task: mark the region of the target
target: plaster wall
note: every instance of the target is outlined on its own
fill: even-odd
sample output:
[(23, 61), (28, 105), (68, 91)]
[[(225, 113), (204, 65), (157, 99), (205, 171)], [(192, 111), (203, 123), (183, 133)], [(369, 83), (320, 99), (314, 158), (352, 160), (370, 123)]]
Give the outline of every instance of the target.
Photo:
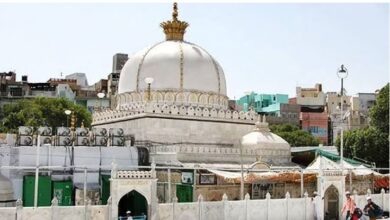
[[(158, 220), (197, 220), (201, 219), (226, 220), (232, 219), (243, 220), (253, 220), (257, 219), (272, 220), (294, 220), (313, 219), (314, 213), (314, 206), (312, 205), (311, 198), (306, 196), (303, 198), (290, 198), (288, 193), (285, 199), (273, 199), (269, 197), (261, 200), (250, 200), (248, 195), (245, 200), (235, 201), (230, 201), (226, 198), (220, 201), (210, 202), (205, 202), (200, 197), (197, 202), (187, 203), (172, 203), (158, 204), (158, 214)], [(65, 207), (61, 206), (39, 207), (35, 209), (31, 207), (24, 207), (0, 208), (0, 219), (33, 220), (52, 220), (50, 219), (63, 220), (69, 219), (76, 220), (83, 220), (86, 209), (87, 219), (105, 220), (109, 220), (110, 205), (105, 206), (71, 206)], [(383, 191), (378, 194), (370, 194), (373, 201), (384, 209), (384, 211), (389, 211), (389, 194)], [(358, 195), (356, 194), (352, 196), (356, 202), (358, 207), (363, 207), (366, 202), (366, 195)]]
[(189, 118), (181, 118), (181, 119), (161, 117), (141, 117), (136, 119), (120, 121), (113, 123), (108, 123), (101, 125), (96, 125), (95, 127), (123, 128), (125, 134), (133, 134), (137, 141), (148, 141), (160, 143), (186, 143), (209, 144), (225, 144), (230, 145), (233, 143), (238, 145), (239, 138), (253, 130), (253, 126), (254, 122), (242, 123), (235, 123), (233, 122), (227, 123), (223, 121), (214, 121), (192, 120)]

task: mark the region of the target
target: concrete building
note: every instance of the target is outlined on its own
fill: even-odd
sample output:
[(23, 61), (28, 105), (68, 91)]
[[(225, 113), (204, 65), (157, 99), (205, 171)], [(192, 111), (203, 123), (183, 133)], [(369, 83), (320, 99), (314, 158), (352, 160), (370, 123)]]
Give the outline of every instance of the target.
[(254, 92), (251, 93), (242, 97), (237, 100), (237, 104), (241, 106), (244, 111), (249, 111), (247, 110), (252, 109), (258, 113), (263, 114), (261, 113), (266, 113), (270, 115), (280, 116), (280, 104), (287, 104), (288, 102), (288, 95), (282, 94), (258, 94)]
[(127, 61), (129, 59), (128, 54), (120, 53), (118, 53), (113, 56), (113, 60), (112, 73), (120, 73), (122, 69)]
[(72, 74), (67, 75), (66, 74), (65, 79), (71, 79), (76, 80), (77, 83), (76, 83), (79, 87), (83, 88), (88, 87), (88, 81), (85, 73), (74, 73)]
[(301, 112), (300, 116), (301, 122), (301, 126), (302, 130), (308, 131), (310, 133), (315, 137), (319, 139), (321, 143), (326, 145), (328, 142), (328, 116), (326, 112)]
[[(332, 135), (331, 137), (333, 144), (339, 134), (340, 135), (342, 127), (345, 131), (352, 130), (362, 128), (368, 126), (368, 117), (360, 110), (360, 106), (361, 106), (359, 97), (350, 96), (346, 95), (341, 98), (341, 96), (335, 92), (327, 92), (327, 110), (331, 123)], [(343, 116), (341, 116), (341, 99), (343, 103)]]
[(376, 98), (377, 94), (375, 93), (358, 93), (357, 95), (359, 100), (360, 106), (360, 111), (367, 119), (369, 116), (369, 111), (372, 106), (375, 105), (376, 101)]
[(307, 88), (297, 87), (296, 90), (296, 104), (298, 104), (302, 106), (311, 108), (313, 109), (317, 107), (318, 108), (323, 108), (326, 104), (326, 95), (322, 90), (322, 84), (315, 84), (314, 88)]
[(289, 102), (298, 104), (300, 106), (301, 110), (300, 116), (301, 128), (309, 132), (320, 140), (322, 144), (327, 145), (329, 137), (328, 136), (328, 116), (325, 109), (326, 105), (326, 94), (322, 90), (322, 85), (317, 83), (313, 88), (308, 88), (296, 87), (296, 99), (290, 99)]
[(299, 126), (299, 117), (300, 109), (298, 105), (288, 103), (288, 95), (282, 94), (258, 94), (254, 92), (240, 98), (236, 102), (236, 110), (241, 111), (247, 112), (248, 110), (252, 110), (261, 115), (267, 115), (267, 121), (271, 124), (282, 124), (286, 123), (294, 125)]

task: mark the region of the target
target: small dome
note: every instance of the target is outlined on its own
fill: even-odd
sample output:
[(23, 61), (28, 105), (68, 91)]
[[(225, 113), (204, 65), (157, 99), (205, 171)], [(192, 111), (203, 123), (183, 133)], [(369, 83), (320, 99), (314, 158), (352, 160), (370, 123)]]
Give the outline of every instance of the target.
[(254, 150), (257, 157), (259, 157), (262, 162), (277, 164), (285, 164), (289, 162), (291, 157), (291, 152), (289, 143), (279, 136), (271, 132), (268, 127), (268, 123), (265, 121), (265, 117), (264, 115), (263, 122), (257, 121), (254, 130), (247, 134), (242, 137), (241, 142), (243, 149)]
[[(0, 201), (3, 201), (15, 199), (13, 197), (13, 190), (11, 181), (5, 177), (1, 174), (0, 175)], [(1, 207), (1, 202), (0, 205)]]

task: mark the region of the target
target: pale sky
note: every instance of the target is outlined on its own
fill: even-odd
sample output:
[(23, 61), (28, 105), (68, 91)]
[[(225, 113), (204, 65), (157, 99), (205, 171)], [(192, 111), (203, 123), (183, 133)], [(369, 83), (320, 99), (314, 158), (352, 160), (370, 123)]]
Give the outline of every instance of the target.
[[(295, 86), (312, 87), (316, 83), (322, 83), (324, 91), (339, 91), (340, 83), (336, 73), (338, 67), (344, 63), (349, 70), (349, 75), (344, 84), (349, 95), (360, 92), (373, 92), (389, 81), (389, 12), (387, 4), (316, 4), (212, 3), (179, 3), (179, 19), (187, 21), (190, 25), (185, 36), (185, 40), (200, 45), (216, 58), (223, 67), (227, 81), (228, 96), (232, 98), (244, 95), (244, 91), (253, 91), (261, 93), (280, 93), (295, 96)], [(61, 72), (68, 74), (79, 72), (86, 73), (90, 84), (107, 77), (112, 68), (112, 56), (118, 52), (132, 54), (165, 38), (158, 24), (171, 18), (171, 3), (142, 3), (25, 4), (0, 3), (0, 72), (16, 71), (19, 80), (22, 75), (28, 75), (31, 82), (44, 82), (51, 78), (59, 78)]]

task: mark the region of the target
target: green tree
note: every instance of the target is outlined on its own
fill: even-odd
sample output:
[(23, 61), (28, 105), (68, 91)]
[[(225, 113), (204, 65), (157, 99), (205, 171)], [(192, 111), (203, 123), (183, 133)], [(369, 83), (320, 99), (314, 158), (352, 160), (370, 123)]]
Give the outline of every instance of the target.
[[(389, 166), (389, 138), (389, 84), (386, 84), (380, 91), (377, 97), (375, 105), (371, 108), (369, 113), (371, 120), (370, 127), (363, 129), (359, 129), (345, 132), (344, 137), (344, 143), (343, 152), (345, 156), (350, 158), (357, 157), (370, 162), (375, 162), (377, 167), (386, 168)], [(336, 141), (336, 146), (340, 149), (340, 137), (338, 137)]]
[[(375, 162), (376, 166), (379, 167), (385, 168), (389, 166), (389, 160), (388, 156), (389, 152), (388, 144), (389, 146), (388, 138), (387, 134), (374, 127), (368, 127), (370, 128), (360, 129), (345, 132), (344, 137), (344, 146), (343, 148), (344, 156), (348, 158), (352, 158), (357, 157), (366, 161)], [(340, 151), (340, 138), (337, 138), (336, 143)]]
[(295, 126), (288, 124), (282, 124), (280, 125), (271, 125), (270, 128), (271, 131), (284, 139), (293, 147), (300, 146), (316, 146), (320, 144), (319, 139), (315, 137), (310, 133), (306, 131), (301, 130), (296, 126)]
[(381, 89), (378, 95), (376, 100), (376, 104), (370, 109), (370, 115), (371, 123), (370, 125), (377, 128), (378, 129), (382, 132), (389, 134), (389, 83)]
[(68, 109), (75, 113), (77, 120), (77, 126), (80, 126), (82, 121), (85, 127), (89, 127), (92, 121), (92, 117), (85, 107), (74, 104), (68, 100), (63, 98), (51, 98), (40, 97), (32, 99), (25, 99), (9, 104), (4, 105), (0, 110), (0, 132), (16, 132), (19, 126), (32, 126), (36, 128), (40, 126), (48, 126), (53, 128), (67, 125), (67, 117), (64, 112), (67, 108)]

